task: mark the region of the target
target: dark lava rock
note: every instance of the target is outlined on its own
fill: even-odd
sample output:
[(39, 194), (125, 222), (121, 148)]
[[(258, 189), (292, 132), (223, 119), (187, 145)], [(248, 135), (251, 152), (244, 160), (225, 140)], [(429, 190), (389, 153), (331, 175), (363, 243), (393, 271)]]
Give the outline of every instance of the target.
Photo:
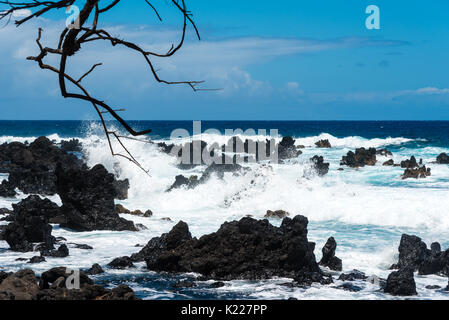
[(176, 175), (175, 181), (171, 187), (166, 191), (169, 192), (175, 189), (182, 188), (180, 187), (192, 188), (196, 187), (199, 183), (198, 177), (196, 176), (192, 176), (189, 178), (186, 177), (182, 175), (178, 175), (177, 177)]
[(385, 288), (384, 289), (385, 292), (396, 296), (408, 296), (417, 295), (416, 286), (412, 269), (407, 268), (403, 268), (393, 272), (388, 276)]
[(338, 280), (345, 281), (352, 281), (361, 280), (365, 280), (368, 278), (363, 272), (356, 270), (354, 270), (349, 273), (343, 273), (339, 276)]
[(128, 214), (138, 216), (146, 217), (150, 217), (154, 214), (153, 213), (151, 210), (147, 210), (144, 214), (143, 212), (139, 210), (131, 211), (127, 209), (122, 205), (120, 204), (116, 204), (115, 207), (115, 211), (119, 214)]
[(376, 149), (374, 148), (367, 149), (363, 148), (358, 148), (355, 152), (349, 151), (346, 156), (343, 156), (341, 161), (341, 165), (346, 165), (350, 167), (356, 168), (357, 167), (363, 167), (366, 165), (370, 166), (374, 166), (375, 165), (377, 161), (376, 156)]
[(405, 169), (403, 176), (402, 174), (402, 179), (414, 178), (416, 179), (421, 178), (425, 178), (431, 175), (431, 170), (430, 168), (426, 168), (426, 166), (420, 166), (422, 167), (413, 168), (409, 168)]
[(267, 210), (267, 212), (264, 217), (267, 218), (277, 218), (282, 219), (289, 216), (291, 215), (287, 212), (283, 210), (277, 210), (275, 211)]
[(70, 246), (76, 249), (87, 250), (92, 250), (93, 248), (93, 247), (86, 244), (80, 244), (72, 243), (68, 243)]
[(65, 168), (79, 168), (83, 166), (82, 161), (75, 156), (62, 150), (55, 145), (47, 137), (40, 137), (30, 144), (29, 146), (21, 143), (15, 142), (8, 144), (6, 143), (0, 146), (0, 172), (9, 173), (9, 181), (12, 186), (19, 189), (25, 193), (30, 194), (53, 195), (57, 192), (55, 186), (56, 178), (54, 172), (58, 162)]
[(310, 286), (314, 283), (318, 283), (323, 285), (327, 285), (333, 283), (333, 280), (331, 276), (324, 276), (322, 273), (318, 272), (299, 271), (295, 275), (293, 279), (294, 279), (294, 283), (295, 285), (304, 286)]
[(323, 255), (321, 261), (318, 263), (323, 266), (329, 267), (329, 269), (336, 271), (341, 271), (342, 269), (342, 260), (336, 257), (335, 254), (337, 244), (334, 238), (330, 237), (322, 249), (322, 253)]
[(431, 249), (428, 249), (425, 243), (418, 237), (404, 234), (402, 235), (399, 247), (399, 259), (398, 263), (391, 266), (391, 269), (409, 268), (414, 271), (418, 271), (419, 275), (440, 274), (445, 276), (449, 276), (449, 249), (445, 251), (441, 251), (439, 243), (432, 243)]
[(263, 279), (275, 276), (288, 276), (293, 277), (299, 272), (310, 272), (321, 273), (313, 254), (314, 244), (307, 241), (307, 229), (308, 219), (302, 216), (297, 216), (292, 219), (285, 217), (280, 227), (273, 226), (266, 220), (257, 220), (247, 217), (237, 221), (224, 223), (217, 232), (204, 236), (199, 239), (192, 238), (187, 225), (183, 222), (179, 222), (169, 233), (164, 234), (160, 237), (151, 239), (142, 251), (132, 256), (133, 261), (145, 260), (148, 269), (156, 271), (179, 272), (192, 272), (199, 273), (207, 278), (223, 280), (232, 279)]
[(436, 162), (440, 164), (449, 164), (449, 155), (448, 155), (445, 153), (441, 153), (437, 158)]
[(41, 250), (41, 255), (45, 257), (66, 258), (65, 257), (69, 256), (69, 250), (66, 244), (61, 244), (57, 250)]
[(36, 296), (39, 291), (39, 287), (37, 284), (37, 279), (33, 271), (29, 269), (25, 269), (9, 275), (0, 283), (0, 300), (32, 300)]
[(129, 180), (127, 179), (123, 180), (114, 180), (113, 185), (115, 192), (114, 198), (120, 200), (126, 200), (128, 197), (128, 191), (130, 187)]
[(310, 159), (312, 161), (313, 165), (314, 168), (319, 176), (323, 176), (327, 174), (329, 171), (329, 163), (324, 163), (324, 158), (321, 156), (319, 156), (315, 155), (314, 157)]
[(315, 145), (319, 148), (330, 148), (332, 147), (328, 139), (324, 139), (326, 140), (321, 140), (315, 143)]
[(10, 181), (5, 180), (4, 179), (0, 185), (0, 197), (7, 198), (12, 198), (16, 196), (17, 195), (14, 185), (9, 182)]
[[(56, 267), (42, 273), (39, 283), (40, 289), (46, 289), (50, 288), (50, 285), (60, 278), (64, 278), (64, 283), (73, 273), (73, 271), (65, 267)], [(93, 284), (93, 281), (88, 277), (86, 273), (79, 271), (79, 277), (80, 285), (88, 284), (91, 285)]]
[(115, 259), (107, 265), (111, 268), (114, 269), (125, 269), (129, 268), (134, 267), (134, 265), (130, 257), (124, 256), (125, 257), (120, 257)]
[[(282, 141), (277, 145), (278, 159), (280, 160), (284, 160), (288, 159), (295, 158), (302, 154), (302, 151), (298, 150), (295, 145), (295, 140), (291, 137), (287, 136), (289, 137), (283, 137)], [(268, 145), (266, 151), (267, 149), (268, 155), (269, 153), (269, 147)]]
[(401, 161), (401, 168), (406, 168), (411, 169), (420, 167), (415, 157), (413, 156), (409, 159), (411, 160), (406, 159), (408, 160)]
[(35, 256), (31, 258), (28, 263), (31, 264), (36, 264), (41, 263), (46, 261), (44, 257), (42, 256)]
[(61, 150), (65, 152), (81, 152), (82, 150), (82, 146), (81, 142), (77, 139), (72, 139), (70, 140), (65, 140), (61, 141), (60, 146)]
[(394, 166), (394, 160), (392, 159), (389, 160), (383, 163), (383, 166)]
[(57, 182), (57, 190), (63, 204), (61, 208), (62, 214), (67, 217), (67, 222), (60, 226), (77, 231), (110, 230), (117, 231), (122, 231), (126, 230), (133, 231), (137, 230), (132, 221), (121, 218), (115, 211), (114, 199), (116, 195), (115, 180), (113, 174), (108, 173), (106, 169), (101, 165), (97, 165), (89, 170), (85, 170), (71, 169), (66, 171), (59, 165), (56, 170)]
[(3, 236), (13, 251), (25, 252), (33, 250), (33, 243), (44, 243), (45, 248), (52, 249), (56, 239), (51, 235), (52, 227), (48, 222), (48, 218), (60, 209), (49, 200), (42, 200), (37, 196), (31, 196), (17, 204), (13, 204), (14, 211), (11, 215), (13, 222), (6, 226)]
[(215, 282), (211, 284), (211, 287), (216, 288), (220, 288), (225, 286), (225, 283), (220, 281), (216, 282)]
[(425, 288), (430, 290), (434, 290), (441, 289), (441, 287), (437, 285), (427, 285)]
[(104, 271), (99, 264), (93, 264), (91, 268), (86, 271), (87, 274), (92, 275), (96, 275), (104, 273)]

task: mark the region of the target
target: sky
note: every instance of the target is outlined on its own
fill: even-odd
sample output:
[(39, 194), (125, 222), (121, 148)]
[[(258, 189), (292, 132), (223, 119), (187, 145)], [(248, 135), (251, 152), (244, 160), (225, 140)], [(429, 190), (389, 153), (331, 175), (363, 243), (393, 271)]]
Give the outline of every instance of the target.
[[(80, 52), (69, 60), (69, 72), (77, 79), (96, 63), (104, 63), (82, 82), (90, 94), (117, 108), (127, 109), (122, 115), (126, 119), (164, 120), (449, 120), (449, 0), (370, 0), (275, 1), (259, 0), (231, 0), (225, 1), (185, 0), (202, 36), (199, 42), (190, 26), (185, 45), (174, 57), (153, 60), (161, 77), (167, 80), (204, 80), (203, 88), (221, 90), (194, 92), (188, 87), (159, 84), (155, 81), (142, 57), (128, 49), (112, 46), (105, 42), (85, 45)], [(85, 102), (61, 98), (55, 74), (40, 69), (25, 58), (38, 52), (35, 41), (38, 26), (44, 28), (42, 43), (46, 46), (55, 46), (68, 16), (62, 9), (51, 14), (30, 21), (18, 28), (10, 24), (0, 28), (0, 119), (72, 120), (87, 120), (96, 119), (92, 106)], [(180, 38), (182, 18), (169, 0), (153, 0), (163, 20), (159, 21), (150, 7), (142, 0), (122, 2), (100, 19), (100, 26), (114, 35), (134, 42), (148, 49), (165, 52)], [(379, 7), (380, 29), (366, 29), (368, 15), (365, 10), (370, 4)], [(57, 62), (54, 58), (48, 57), (49, 64)]]

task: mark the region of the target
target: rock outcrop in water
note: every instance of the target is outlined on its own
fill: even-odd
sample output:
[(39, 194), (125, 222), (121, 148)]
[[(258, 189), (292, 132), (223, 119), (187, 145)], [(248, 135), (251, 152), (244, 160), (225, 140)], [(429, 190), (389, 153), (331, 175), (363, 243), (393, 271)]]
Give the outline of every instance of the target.
[(138, 231), (133, 223), (120, 217), (115, 210), (114, 199), (117, 195), (114, 175), (109, 173), (102, 165), (98, 165), (89, 170), (73, 169), (65, 170), (60, 166), (56, 167), (57, 185), (57, 190), (62, 202), (61, 212), (66, 218), (66, 222), (60, 225), (62, 226), (77, 231), (109, 230), (118, 231)]
[(121, 285), (111, 290), (95, 284), (84, 272), (80, 272), (80, 287), (77, 289), (67, 288), (67, 281), (71, 285), (69, 277), (71, 275), (65, 267), (57, 267), (43, 273), (39, 281), (33, 271), (29, 269), (24, 269), (12, 274), (5, 274), (0, 279), (0, 300), (138, 300), (132, 289), (125, 285)]
[(77, 139), (73, 139), (69, 140), (65, 140), (61, 141), (60, 145), (60, 149), (65, 152), (82, 152), (82, 146), (81, 142)]
[(323, 158), (324, 157), (315, 155), (314, 157), (310, 159), (312, 161), (313, 165), (313, 167), (319, 176), (322, 176), (326, 175), (329, 171), (329, 163), (325, 163)]
[(322, 249), (322, 258), (318, 264), (327, 267), (332, 270), (337, 271), (341, 271), (342, 269), (342, 260), (335, 256), (336, 248), (337, 248), (337, 244), (334, 238), (330, 237)]
[(437, 157), (436, 162), (439, 164), (449, 164), (449, 155), (445, 154), (447, 153), (442, 153)]
[(364, 149), (366, 148), (358, 148), (355, 152), (349, 151), (346, 156), (342, 156), (341, 165), (346, 165), (354, 168), (368, 166), (373, 166), (377, 163), (376, 154), (376, 149), (374, 148)]
[(410, 268), (403, 268), (393, 272), (388, 276), (384, 290), (384, 292), (397, 296), (408, 296), (417, 295), (413, 272)]
[(6, 143), (0, 146), (0, 173), (9, 173), (9, 181), (12, 187), (17, 188), (25, 193), (30, 194), (53, 195), (57, 192), (55, 187), (56, 178), (54, 172), (58, 162), (65, 168), (81, 168), (83, 164), (77, 157), (62, 150), (55, 145), (47, 137), (41, 137), (28, 145), (18, 142)]
[(431, 175), (431, 170), (430, 168), (426, 168), (426, 165), (415, 168), (409, 168), (405, 169), (403, 176), (402, 174), (402, 179), (404, 179), (415, 178), (413, 179), (425, 178)]
[(324, 139), (326, 140), (321, 140), (315, 143), (316, 147), (321, 148), (330, 148), (332, 147), (331, 144), (328, 139)]
[(415, 157), (413, 156), (410, 157), (412, 158), (402, 161), (401, 162), (401, 168), (411, 169), (420, 167)]
[(145, 261), (149, 270), (173, 272), (193, 272), (202, 274), (205, 278), (214, 279), (263, 279), (278, 276), (298, 277), (299, 279), (309, 273), (314, 273), (314, 281), (324, 279), (314, 257), (314, 243), (308, 242), (307, 235), (308, 219), (299, 215), (291, 219), (285, 217), (280, 227), (273, 226), (266, 220), (256, 220), (248, 217), (237, 221), (224, 223), (217, 232), (203, 236), (199, 239), (192, 238), (186, 223), (180, 222), (168, 233), (156, 238), (151, 239), (145, 247), (138, 253), (131, 256), (132, 261)]
[(10, 215), (11, 223), (7, 225), (3, 233), (3, 237), (13, 251), (25, 252), (33, 250), (33, 244), (39, 243), (43, 243), (42, 247), (49, 250), (53, 249), (56, 239), (51, 235), (52, 227), (49, 223), (50, 217), (59, 214), (59, 207), (47, 199), (42, 200), (37, 196), (31, 196), (17, 204), (13, 204), (14, 211)]
[(391, 269), (400, 269), (407, 268), (417, 272), (421, 275), (436, 274), (440, 274), (445, 276), (449, 276), (449, 249), (445, 251), (441, 251), (441, 247), (439, 243), (436, 242), (431, 244), (431, 248), (429, 250), (427, 246), (419, 237), (411, 235), (403, 234), (400, 243), (398, 250), (399, 250), (399, 261), (395, 264), (391, 266)]

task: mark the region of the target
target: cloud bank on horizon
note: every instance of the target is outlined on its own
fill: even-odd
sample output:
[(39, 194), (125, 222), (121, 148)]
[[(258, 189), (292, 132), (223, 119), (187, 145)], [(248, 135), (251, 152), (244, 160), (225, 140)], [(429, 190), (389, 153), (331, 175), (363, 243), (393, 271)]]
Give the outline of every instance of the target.
[[(133, 119), (283, 120), (381, 120), (408, 119), (412, 120), (449, 119), (449, 64), (446, 57), (449, 52), (449, 4), (438, 0), (442, 9), (447, 9), (447, 19), (440, 21), (428, 13), (433, 22), (426, 21), (414, 26), (411, 11), (426, 15), (426, 3), (422, 1), (423, 8), (412, 8), (407, 17), (389, 17), (398, 8), (383, 1), (377, 1), (386, 5), (380, 9), (385, 13), (381, 30), (371, 31), (364, 29), (364, 9), (359, 14), (360, 28), (351, 28), (343, 23), (339, 30), (326, 31), (334, 22), (329, 21), (319, 33), (315, 28), (306, 29), (304, 21), (296, 22), (298, 29), (277, 27), (268, 32), (263, 28), (253, 30), (255, 21), (251, 21), (251, 28), (242, 28), (249, 20), (230, 16), (229, 20), (204, 21), (203, 40), (188, 39), (183, 48), (173, 58), (155, 60), (160, 76), (168, 80), (206, 80), (204, 87), (222, 89), (218, 91), (193, 93), (188, 87), (162, 85), (155, 82), (141, 57), (123, 48), (113, 47), (106, 43), (85, 48), (70, 61), (70, 73), (82, 76), (94, 63), (103, 62), (101, 66), (85, 80), (86, 87), (97, 97), (126, 110), (126, 118)], [(60, 97), (56, 77), (24, 59), (37, 53), (35, 39), (38, 26), (44, 27), (43, 43), (54, 44), (64, 24), (60, 17), (36, 19), (18, 28), (10, 24), (0, 30), (0, 60), (2, 93), (0, 119), (95, 119), (88, 103), (66, 100)], [(132, 19), (120, 23), (104, 22), (111, 33), (138, 43), (147, 49), (165, 52), (180, 35), (179, 29), (170, 24), (144, 23)], [(278, 18), (273, 11), (270, 22), (286, 23), (281, 11)], [(410, 21), (410, 29), (401, 31), (399, 22), (394, 19)], [(351, 1), (343, 6), (351, 5), (363, 8), (361, 4)], [(301, 6), (292, 2), (293, 10), (301, 11)], [(351, 21), (352, 16), (340, 17), (344, 22)], [(206, 8), (195, 15), (209, 14)], [(319, 18), (321, 13), (308, 8)], [(228, 9), (235, 10), (233, 3)]]

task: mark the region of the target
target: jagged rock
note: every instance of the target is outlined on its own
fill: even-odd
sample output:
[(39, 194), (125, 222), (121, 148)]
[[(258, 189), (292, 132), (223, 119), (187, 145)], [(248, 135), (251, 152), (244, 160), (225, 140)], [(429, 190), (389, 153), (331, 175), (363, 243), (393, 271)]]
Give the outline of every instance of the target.
[(57, 250), (52, 250), (46, 249), (39, 251), (41, 252), (41, 256), (47, 257), (64, 258), (68, 256), (69, 256), (69, 250), (66, 244), (61, 244)]
[(310, 286), (314, 283), (319, 283), (323, 285), (327, 285), (333, 283), (333, 280), (331, 276), (325, 276), (321, 273), (319, 272), (301, 271), (297, 273), (296, 273), (293, 279), (294, 279), (295, 284), (301, 286)]
[(318, 263), (323, 266), (329, 267), (329, 269), (336, 271), (341, 271), (342, 269), (342, 260), (336, 257), (335, 254), (337, 244), (334, 238), (330, 237), (322, 249), (322, 253), (323, 255), (321, 261)]
[(277, 218), (282, 219), (289, 216), (290, 214), (287, 212), (283, 210), (277, 210), (275, 211), (267, 210), (267, 212), (264, 217), (267, 218)]
[(363, 148), (358, 148), (355, 152), (349, 151), (346, 156), (343, 156), (341, 161), (341, 165), (346, 165), (350, 167), (356, 168), (357, 167), (363, 167), (366, 165), (370, 166), (374, 166), (375, 165), (377, 161), (376, 156), (376, 149), (374, 148), (367, 149)]
[(115, 211), (119, 214), (128, 214), (138, 216), (146, 217), (150, 217), (154, 214), (153, 213), (151, 210), (147, 210), (145, 213), (139, 210), (131, 211), (127, 209), (122, 205), (120, 204), (116, 204), (115, 207)]
[(237, 164), (213, 164), (207, 167), (199, 181), (199, 183), (202, 183), (206, 181), (210, 178), (212, 174), (217, 174), (218, 178), (223, 179), (225, 173), (236, 173), (245, 170), (241, 165)]
[(388, 276), (384, 291), (392, 295), (399, 296), (408, 296), (417, 295), (413, 272), (410, 268), (403, 268), (393, 272)]
[(363, 272), (356, 270), (354, 270), (349, 273), (343, 273), (339, 276), (338, 280), (345, 281), (352, 281), (361, 280), (365, 280), (368, 278)]
[(192, 176), (189, 178), (187, 178), (182, 175), (178, 175), (177, 177), (176, 175), (175, 181), (171, 187), (166, 191), (169, 192), (175, 189), (177, 189), (183, 187), (192, 188), (196, 187), (199, 183), (198, 178), (197, 176)]
[(104, 273), (104, 271), (99, 264), (93, 264), (91, 268), (86, 271), (87, 274), (92, 275), (96, 275)]
[(10, 275), (1, 282), (0, 287), (0, 300), (32, 300), (36, 296), (39, 291), (39, 287), (37, 284), (37, 280), (35, 275), (33, 271), (28, 269), (24, 269)]
[(321, 156), (319, 156), (315, 155), (314, 157), (310, 159), (312, 161), (313, 165), (314, 168), (319, 176), (323, 176), (327, 174), (329, 171), (329, 163), (324, 163), (324, 158)]
[(123, 257), (117, 258), (112, 261), (108, 264), (109, 267), (115, 269), (125, 269), (129, 268), (134, 267), (134, 265), (130, 257), (125, 256)]
[(319, 148), (330, 148), (332, 147), (328, 139), (324, 139), (326, 140), (321, 140), (315, 143), (315, 145)]
[(413, 156), (409, 159), (411, 160), (406, 159), (408, 160), (401, 161), (401, 168), (406, 168), (411, 169), (420, 167), (415, 157)]
[(44, 257), (42, 256), (35, 256), (31, 258), (28, 263), (31, 264), (36, 264), (41, 263), (46, 261)]
[(140, 299), (136, 297), (134, 292), (129, 286), (125, 285), (119, 285), (119, 286), (113, 289), (108, 293), (96, 299), (99, 300), (122, 300), (126, 301), (135, 300), (140, 300)]
[(394, 166), (394, 160), (392, 159), (389, 160), (383, 163), (383, 166)]
[(56, 241), (54, 237), (51, 235), (52, 227), (48, 221), (49, 217), (59, 211), (59, 207), (47, 199), (42, 200), (37, 196), (31, 196), (17, 204), (13, 204), (14, 211), (11, 215), (13, 222), (7, 225), (4, 231), (3, 236), (13, 251), (25, 252), (33, 250), (33, 243), (44, 243), (44, 246), (49, 249), (53, 249), (53, 246)]
[(414, 168), (409, 168), (405, 169), (403, 176), (402, 174), (402, 179), (414, 178), (416, 179), (421, 178), (425, 178), (431, 175), (431, 170), (430, 168), (426, 168), (426, 166), (420, 166), (422, 167)]
[(393, 154), (393, 153), (385, 148), (381, 149), (376, 150), (376, 154), (378, 155), (387, 156), (392, 156)]
[(446, 153), (442, 153), (437, 157), (436, 162), (440, 164), (449, 164), (449, 155), (446, 154)]
[(21, 143), (15, 142), (8, 144), (6, 143), (0, 146), (0, 172), (9, 173), (9, 181), (12, 186), (19, 189), (25, 193), (30, 194), (53, 195), (56, 193), (54, 170), (58, 162), (65, 168), (79, 168), (83, 166), (82, 161), (75, 156), (67, 153), (56, 146), (47, 137), (40, 137), (30, 144), (29, 146)]
[(60, 146), (61, 150), (65, 152), (81, 152), (82, 150), (82, 146), (81, 142), (77, 139), (72, 139), (67, 141), (65, 140), (61, 141)]
[(57, 189), (63, 205), (61, 211), (68, 221), (60, 226), (77, 231), (110, 230), (117, 231), (122, 231), (126, 230), (133, 231), (137, 230), (132, 221), (121, 218), (115, 211), (114, 198), (116, 196), (115, 179), (102, 165), (97, 165), (89, 170), (80, 170), (76, 169), (64, 170), (61, 166), (57, 166), (56, 172), (57, 180)]
[[(295, 158), (302, 154), (302, 150), (301, 152), (295, 145), (295, 140), (291, 137), (287, 136), (289, 137), (283, 137), (283, 138), (279, 144), (277, 145), (278, 157), (279, 160), (284, 160), (292, 158)], [(269, 147), (267, 147), (267, 150), (269, 154)]]
[(399, 246), (399, 262), (391, 266), (391, 269), (409, 268), (414, 271), (418, 271), (419, 275), (440, 274), (445, 276), (449, 276), (449, 249), (445, 251), (441, 251), (440, 244), (436, 242), (431, 244), (431, 249), (429, 250), (424, 242), (419, 237), (403, 234)]
[(302, 216), (297, 216), (292, 219), (285, 217), (280, 227), (273, 226), (266, 220), (257, 220), (250, 218), (244, 218), (239, 221), (224, 223), (217, 232), (204, 236), (199, 239), (191, 237), (187, 224), (180, 222), (168, 233), (153, 239), (138, 253), (131, 257), (135, 262), (144, 259), (149, 270), (173, 272), (198, 272), (207, 278), (220, 280), (235, 279), (262, 279), (277, 276), (287, 276), (294, 277), (299, 271), (321, 273), (313, 254), (314, 244), (307, 241), (307, 229), (308, 219)]
[(0, 197), (7, 198), (12, 198), (16, 196), (17, 194), (15, 190), (15, 188), (9, 181), (5, 180), (4, 179), (0, 185)]

